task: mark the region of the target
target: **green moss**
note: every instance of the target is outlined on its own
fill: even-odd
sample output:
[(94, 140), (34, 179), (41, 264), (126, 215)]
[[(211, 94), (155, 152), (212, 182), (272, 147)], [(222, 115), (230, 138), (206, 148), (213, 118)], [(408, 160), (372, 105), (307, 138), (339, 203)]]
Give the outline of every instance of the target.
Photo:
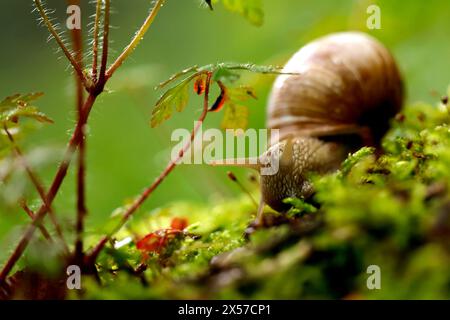
[[(247, 241), (243, 235), (255, 212), (251, 202), (244, 198), (224, 203), (215, 203), (208, 207), (201, 207), (188, 203), (175, 204), (142, 217), (118, 235), (118, 240), (138, 234), (143, 235), (169, 225), (172, 217), (188, 217), (190, 224), (187, 232), (200, 236), (198, 240), (188, 236), (175, 241), (162, 254), (153, 254), (145, 261), (147, 268), (139, 277), (130, 270), (139, 268), (142, 258), (133, 241), (118, 249), (110, 248), (103, 253), (98, 265), (103, 285), (86, 278), (85, 298), (249, 298), (253, 299), (304, 298), (401, 298), (450, 299), (450, 195), (448, 185), (450, 178), (450, 132), (448, 111), (444, 106), (434, 107), (422, 104), (407, 108), (392, 124), (392, 129), (383, 141), (384, 155), (376, 157), (373, 149), (364, 148), (349, 157), (338, 172), (312, 178), (317, 192), (315, 202), (321, 206), (316, 208), (295, 199), (288, 200), (295, 208), (283, 224), (254, 232)], [(366, 271), (369, 265), (378, 265), (381, 271), (381, 290), (368, 290), (366, 283), (368, 275)], [(277, 219), (280, 214), (268, 213)], [(143, 285), (143, 277), (148, 284)]]

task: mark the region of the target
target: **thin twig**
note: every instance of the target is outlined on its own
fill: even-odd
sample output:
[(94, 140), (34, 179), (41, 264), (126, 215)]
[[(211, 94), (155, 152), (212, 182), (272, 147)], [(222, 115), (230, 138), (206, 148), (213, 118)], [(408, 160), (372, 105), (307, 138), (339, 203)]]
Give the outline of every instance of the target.
[[(76, 261), (81, 261), (83, 256), (83, 243), (84, 221), (88, 211), (86, 204), (85, 180), (86, 174), (86, 147), (85, 149), (86, 139), (83, 126), (83, 136), (80, 142), (78, 150), (77, 169), (77, 207), (76, 226), (75, 249), (75, 257)], [(82, 68), (83, 66), (83, 54), (82, 35), (81, 30), (72, 29), (72, 36), (73, 48), (75, 52), (76, 58)], [(77, 76), (75, 76), (76, 88), (76, 108), (78, 115), (78, 122), (82, 117), (82, 112), (84, 97), (83, 85), (81, 79)], [(69, 4), (75, 5), (79, 5), (80, 1), (78, 0), (68, 0)]]
[(110, 78), (113, 74), (122, 64), (127, 58), (135, 49), (143, 38), (145, 34), (153, 22), (159, 11), (165, 2), (165, 0), (157, 0), (155, 5), (141, 27), (137, 32), (129, 44), (110, 67), (106, 73), (106, 78)]
[(228, 171), (227, 174), (227, 175), (231, 181), (235, 182), (239, 187), (248, 197), (257, 209), (259, 205), (253, 197), (251, 193), (241, 182), (232, 171)]
[[(34, 219), (35, 214), (34, 213), (28, 206), (25, 201), (26, 200), (22, 200), (20, 203), (21, 208), (24, 210), (31, 219)], [(40, 225), (39, 228), (42, 234), (46, 240), (51, 241), (52, 241), (51, 235), (49, 233), (46, 228), (42, 225)]]
[(207, 115), (209, 107), (209, 95), (211, 79), (212, 74), (208, 72), (207, 77), (204, 97), (203, 110), (194, 128), (191, 132), (190, 140), (186, 142), (186, 143), (180, 151), (176, 159), (171, 160), (163, 171), (148, 188), (144, 190), (141, 194), (126, 210), (117, 228), (107, 235), (101, 238), (101, 239), (91, 252), (88, 259), (88, 263), (92, 263), (95, 262), (96, 258), (113, 234), (122, 228), (123, 226), (152, 193), (164, 180), (173, 170), (189, 149), (191, 146), (197, 134)]
[(142, 204), (148, 197), (159, 185), (175, 167), (179, 161), (183, 158), (185, 154), (190, 148), (194, 140), (196, 135), (204, 121), (207, 115), (209, 106), (209, 96), (211, 77), (211, 73), (208, 73), (207, 77), (205, 90), (204, 97), (204, 104), (202, 112), (198, 119), (196, 124), (194, 128), (191, 132), (190, 139), (180, 151), (176, 159), (172, 159), (169, 163), (166, 168), (154, 182), (150, 187), (145, 190), (127, 210), (124, 214), (120, 227), (124, 225), (125, 223), (131, 216)]
[(94, 23), (93, 34), (92, 57), (93, 55), (92, 62), (92, 74), (93, 78), (96, 82), (97, 77), (98, 69), (97, 71), (98, 59), (98, 55), (99, 35), (99, 31), (101, 15), (101, 6), (102, 0), (97, 0), (96, 7), (96, 11)]
[(5, 125), (4, 130), (9, 140), (18, 160), (27, 173), (30, 179), (38, 193), (43, 203), (49, 213), (51, 220), (54, 225), (56, 232), (62, 243), (67, 254), (69, 251), (69, 249), (63, 235), (62, 229), (57, 220), (53, 210), (51, 206), (46, 199), (45, 190), (40, 180), (31, 168), (22, 152), (16, 143), (14, 138)]
[(72, 55), (57, 32), (51, 21), (47, 15), (45, 10), (42, 4), (41, 0), (33, 0), (39, 13), (42, 17), (43, 21), (51, 34), (54, 38), (62, 50), (76, 72), (82, 81), (85, 87), (87, 88), (87, 82), (83, 72), (82, 68)]

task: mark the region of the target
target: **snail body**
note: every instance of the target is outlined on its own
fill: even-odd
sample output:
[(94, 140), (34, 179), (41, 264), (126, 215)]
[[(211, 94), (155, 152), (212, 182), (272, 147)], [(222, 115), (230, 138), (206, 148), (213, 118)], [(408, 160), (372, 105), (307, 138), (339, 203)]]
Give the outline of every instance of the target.
[(304, 199), (308, 199), (313, 195), (314, 191), (312, 185), (308, 179), (308, 175), (313, 172), (319, 174), (337, 170), (342, 162), (347, 156), (351, 149), (345, 145), (334, 142), (325, 142), (320, 139), (314, 137), (300, 136), (293, 136), (289, 142), (285, 140), (273, 146), (260, 157), (263, 164), (269, 162), (264, 158), (268, 156), (271, 157), (273, 153), (281, 155), (278, 160), (272, 159), (270, 162), (278, 161), (278, 169), (276, 173), (271, 175), (261, 175), (261, 187), (262, 201), (275, 210), (282, 211), (289, 207), (282, 201), (289, 197), (295, 197)]
[(390, 119), (400, 110), (403, 100), (403, 86), (399, 70), (393, 57), (382, 44), (370, 36), (359, 32), (343, 32), (329, 35), (318, 39), (301, 48), (287, 63), (275, 82), (269, 99), (267, 111), (267, 128), (279, 130), (279, 142), (273, 142), (271, 147), (258, 158), (262, 164), (270, 160), (278, 160), (279, 170), (274, 175), (261, 175), (261, 183), (262, 199), (259, 211), (261, 214), (265, 203), (279, 212), (287, 208), (282, 200), (288, 197), (309, 198), (314, 192), (308, 177), (310, 173), (323, 173), (338, 169), (349, 153), (365, 145), (378, 147), (383, 136), (389, 128)]

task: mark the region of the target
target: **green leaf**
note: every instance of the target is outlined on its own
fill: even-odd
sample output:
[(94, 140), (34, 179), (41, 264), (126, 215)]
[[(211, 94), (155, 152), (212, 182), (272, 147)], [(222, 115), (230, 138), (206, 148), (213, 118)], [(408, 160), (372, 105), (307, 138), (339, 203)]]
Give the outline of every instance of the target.
[(240, 75), (238, 73), (234, 72), (229, 69), (219, 67), (214, 73), (212, 79), (215, 81), (229, 82), (231, 83), (236, 81), (240, 79)]
[[(221, 0), (224, 7), (228, 10), (232, 12), (237, 13), (241, 15), (251, 23), (256, 26), (261, 26), (264, 21), (264, 13), (262, 7), (262, 0)], [(211, 1), (206, 1), (207, 5), (208, 4), (212, 10)], [(215, 3), (220, 2), (217, 0), (212, 2)]]
[(52, 119), (51, 119), (43, 113), (35, 106), (31, 105), (31, 104), (44, 94), (40, 92), (21, 95), (23, 94), (17, 94), (7, 97), (0, 102), (0, 123), (3, 125), (9, 125), (12, 123), (16, 123), (21, 117), (31, 118), (40, 122), (47, 123), (53, 123)]
[(25, 106), (41, 97), (44, 94), (41, 92), (37, 92), (35, 93), (31, 93), (23, 95), (19, 94), (15, 94), (11, 96), (7, 97), (1, 102), (0, 103), (0, 111), (2, 111), (13, 106), (22, 105), (20, 106)]
[(167, 80), (159, 84), (155, 89), (159, 89), (164, 87), (170, 83), (173, 82), (183, 76), (194, 72), (197, 72), (199, 68), (197, 67), (199, 66), (195, 65), (187, 68), (173, 75)]
[(264, 66), (258, 65), (251, 63), (247, 63), (225, 62), (220, 63), (207, 65), (203, 67), (198, 68), (198, 71), (209, 71), (214, 73), (217, 72), (222, 72), (223, 69), (230, 71), (235, 70), (239, 70), (265, 74), (286, 74), (281, 71), (282, 67), (278, 66)]
[(26, 107), (18, 107), (9, 111), (10, 112), (3, 112), (0, 116), (1, 121), (3, 122), (8, 121), (12, 121), (20, 117), (26, 117), (31, 118), (43, 123), (53, 123), (53, 120), (51, 119), (43, 113), (39, 111), (37, 107), (32, 106), (28, 106)]
[(286, 73), (282, 71), (282, 67), (278, 66), (263, 66), (250, 63), (223, 62), (221, 63), (211, 64), (200, 67), (194, 66), (185, 69), (173, 75), (167, 80), (159, 84), (155, 89), (160, 89), (184, 76), (190, 75), (182, 81), (190, 81), (200, 75), (209, 72), (212, 74), (212, 81), (218, 81), (233, 82), (239, 79), (240, 75), (235, 71), (245, 71), (263, 74), (275, 74), (277, 75), (284, 74), (288, 75), (293, 73)]
[(225, 108), (224, 116), (221, 125), (222, 129), (246, 129), (248, 125), (248, 109), (246, 106), (238, 105), (229, 102)]
[(188, 78), (177, 85), (171, 88), (163, 94), (156, 104), (155, 108), (152, 113), (151, 124), (152, 127), (156, 127), (166, 120), (167, 120), (171, 117), (173, 113), (173, 109), (179, 112), (183, 111), (187, 104), (189, 99), (189, 89), (188, 85), (191, 79)]
[[(266, 74), (284, 74), (280, 67), (272, 66), (260, 66), (249, 63), (243, 63), (227, 62), (225, 63), (210, 64), (202, 67), (194, 66), (185, 69), (180, 72), (173, 75), (167, 80), (161, 83), (157, 88), (162, 88), (174, 82), (183, 77), (185, 78), (166, 91), (158, 101), (152, 113), (151, 121), (151, 126), (155, 127), (171, 117), (175, 108), (179, 112), (183, 111), (189, 99), (189, 92), (188, 87), (189, 83), (207, 74), (211, 74), (211, 80), (217, 82), (219, 81), (231, 83), (237, 81), (240, 77), (238, 71), (245, 71)], [(251, 97), (256, 98), (251, 88), (243, 86), (235, 89), (230, 89), (228, 96), (228, 101), (244, 101)], [(228, 123), (228, 119), (224, 122)]]

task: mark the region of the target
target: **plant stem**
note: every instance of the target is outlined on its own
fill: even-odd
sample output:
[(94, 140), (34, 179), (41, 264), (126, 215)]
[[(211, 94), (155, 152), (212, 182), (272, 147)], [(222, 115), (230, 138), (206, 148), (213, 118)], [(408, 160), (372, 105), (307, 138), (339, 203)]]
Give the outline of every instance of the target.
[(209, 95), (211, 79), (212, 74), (208, 71), (207, 76), (204, 98), (203, 109), (201, 115), (200, 115), (194, 128), (191, 132), (190, 140), (186, 142), (186, 143), (180, 151), (176, 159), (170, 160), (167, 166), (149, 187), (145, 189), (131, 205), (126, 209), (120, 222), (116, 229), (112, 233), (102, 237), (98, 244), (94, 248), (89, 256), (88, 263), (94, 263), (98, 255), (111, 237), (113, 233), (119, 231), (135, 212), (174, 169), (179, 161), (180, 161), (191, 146), (197, 134), (207, 115), (209, 107)]
[[(114, 72), (132, 52), (139, 43), (148, 29), (165, 0), (159, 0), (151, 11), (149, 15), (140, 29), (129, 45), (124, 50), (124, 51), (106, 73), (103, 81), (98, 80), (94, 88), (87, 86), (85, 78), (81, 69), (67, 50), (55, 30), (48, 18), (43, 8), (40, 0), (33, 0), (36, 4), (40, 13), (53, 36), (56, 36), (57, 40), (65, 51), (66, 55), (74, 67), (83, 83), (90, 93), (84, 104), (74, 131), (68, 143), (63, 160), (59, 166), (54, 178), (51, 186), (46, 196), (47, 203), (51, 205), (67, 173), (73, 154), (83, 138), (83, 129), (87, 122), (90, 112), (97, 97), (101, 94), (106, 83)], [(31, 239), (36, 229), (41, 223), (47, 212), (47, 207), (43, 204), (36, 213), (32, 222), (25, 231), (16, 247), (0, 272), (0, 286), (5, 280), (8, 275), (25, 250)]]
[(18, 244), (0, 272), (0, 285), (4, 282), (7, 276), (23, 253), (30, 241), (36, 229), (36, 227), (40, 225), (46, 214), (49, 206), (51, 205), (65, 177), (73, 155), (83, 136), (82, 131), (93, 105), (96, 99), (95, 95), (90, 94), (83, 105), (82, 118), (78, 122), (67, 146), (63, 160), (60, 165), (54, 178), (51, 186), (46, 196), (46, 200), (47, 206), (44, 202), (35, 215), (32, 222), (25, 231)]
[[(110, 0), (103, 0), (105, 1), (104, 20), (103, 43), (102, 52), (102, 56), (100, 69), (99, 82), (100, 84), (104, 84), (106, 81), (106, 73), (108, 54), (109, 41), (110, 13)], [(103, 90), (103, 88), (100, 89)]]
[(207, 77), (204, 98), (204, 104), (202, 112), (198, 119), (196, 124), (194, 128), (191, 132), (190, 140), (188, 141), (179, 153), (176, 159), (172, 159), (167, 166), (153, 184), (144, 191), (132, 205), (128, 208), (123, 217), (120, 227), (122, 227), (125, 223), (131, 216), (142, 204), (148, 197), (159, 185), (175, 167), (179, 161), (183, 158), (184, 154), (188, 151), (192, 144), (198, 131), (203, 123), (207, 115), (209, 106), (209, 96), (211, 77), (210, 72)]
[(135, 49), (143, 38), (145, 34), (153, 22), (159, 11), (164, 4), (166, 0), (158, 0), (154, 6), (141, 27), (137, 32), (129, 44), (115, 61), (109, 68), (106, 73), (106, 78), (110, 78), (113, 74), (122, 64), (127, 58)]
[(99, 33), (99, 27), (101, 15), (101, 6), (102, 0), (97, 0), (96, 7), (96, 11), (94, 23), (93, 36), (93, 42), (92, 51), (93, 55), (92, 62), (92, 74), (94, 81), (96, 81), (98, 72), (97, 68), (98, 60), (98, 55)]
[[(21, 207), (30, 218), (33, 219), (35, 215), (33, 211), (29, 208), (24, 200), (22, 200), (20, 204)], [(52, 241), (51, 235), (49, 233), (46, 228), (42, 225), (40, 225), (39, 228), (41, 232), (45, 239)]]
[(56, 232), (64, 247), (64, 249), (68, 254), (69, 249), (65, 240), (63, 234), (62, 230), (51, 206), (46, 199), (45, 190), (39, 178), (35, 174), (26, 160), (22, 152), (16, 143), (13, 137), (5, 124), (4, 130), (12, 146), (17, 158), (22, 166), (26, 171), (30, 179), (38, 193), (46, 209), (49, 213), (51, 220), (55, 227)]
[[(86, 146), (86, 137), (84, 133), (84, 125), (81, 131), (83, 135), (78, 148), (77, 171), (77, 207), (76, 226), (75, 249), (75, 261), (81, 261), (83, 256), (83, 243), (84, 221), (88, 211), (86, 204), (85, 180), (86, 174)], [(83, 68), (83, 54), (82, 35), (81, 30), (71, 29), (73, 48), (75, 52), (75, 56), (80, 66)], [(78, 116), (78, 123), (82, 118), (82, 112), (84, 97), (84, 93), (82, 79), (75, 74), (76, 94), (76, 108)], [(78, 0), (68, 0), (69, 4), (75, 5), (79, 5), (80, 1)]]
[(82, 80), (83, 84), (87, 89), (87, 82), (83, 72), (82, 68), (74, 58), (70, 52), (65, 45), (63, 41), (57, 32), (51, 21), (47, 15), (45, 10), (42, 4), (41, 0), (33, 0), (38, 11), (42, 18), (44, 23), (48, 29), (51, 34), (54, 38), (71, 64), (75, 71)]

